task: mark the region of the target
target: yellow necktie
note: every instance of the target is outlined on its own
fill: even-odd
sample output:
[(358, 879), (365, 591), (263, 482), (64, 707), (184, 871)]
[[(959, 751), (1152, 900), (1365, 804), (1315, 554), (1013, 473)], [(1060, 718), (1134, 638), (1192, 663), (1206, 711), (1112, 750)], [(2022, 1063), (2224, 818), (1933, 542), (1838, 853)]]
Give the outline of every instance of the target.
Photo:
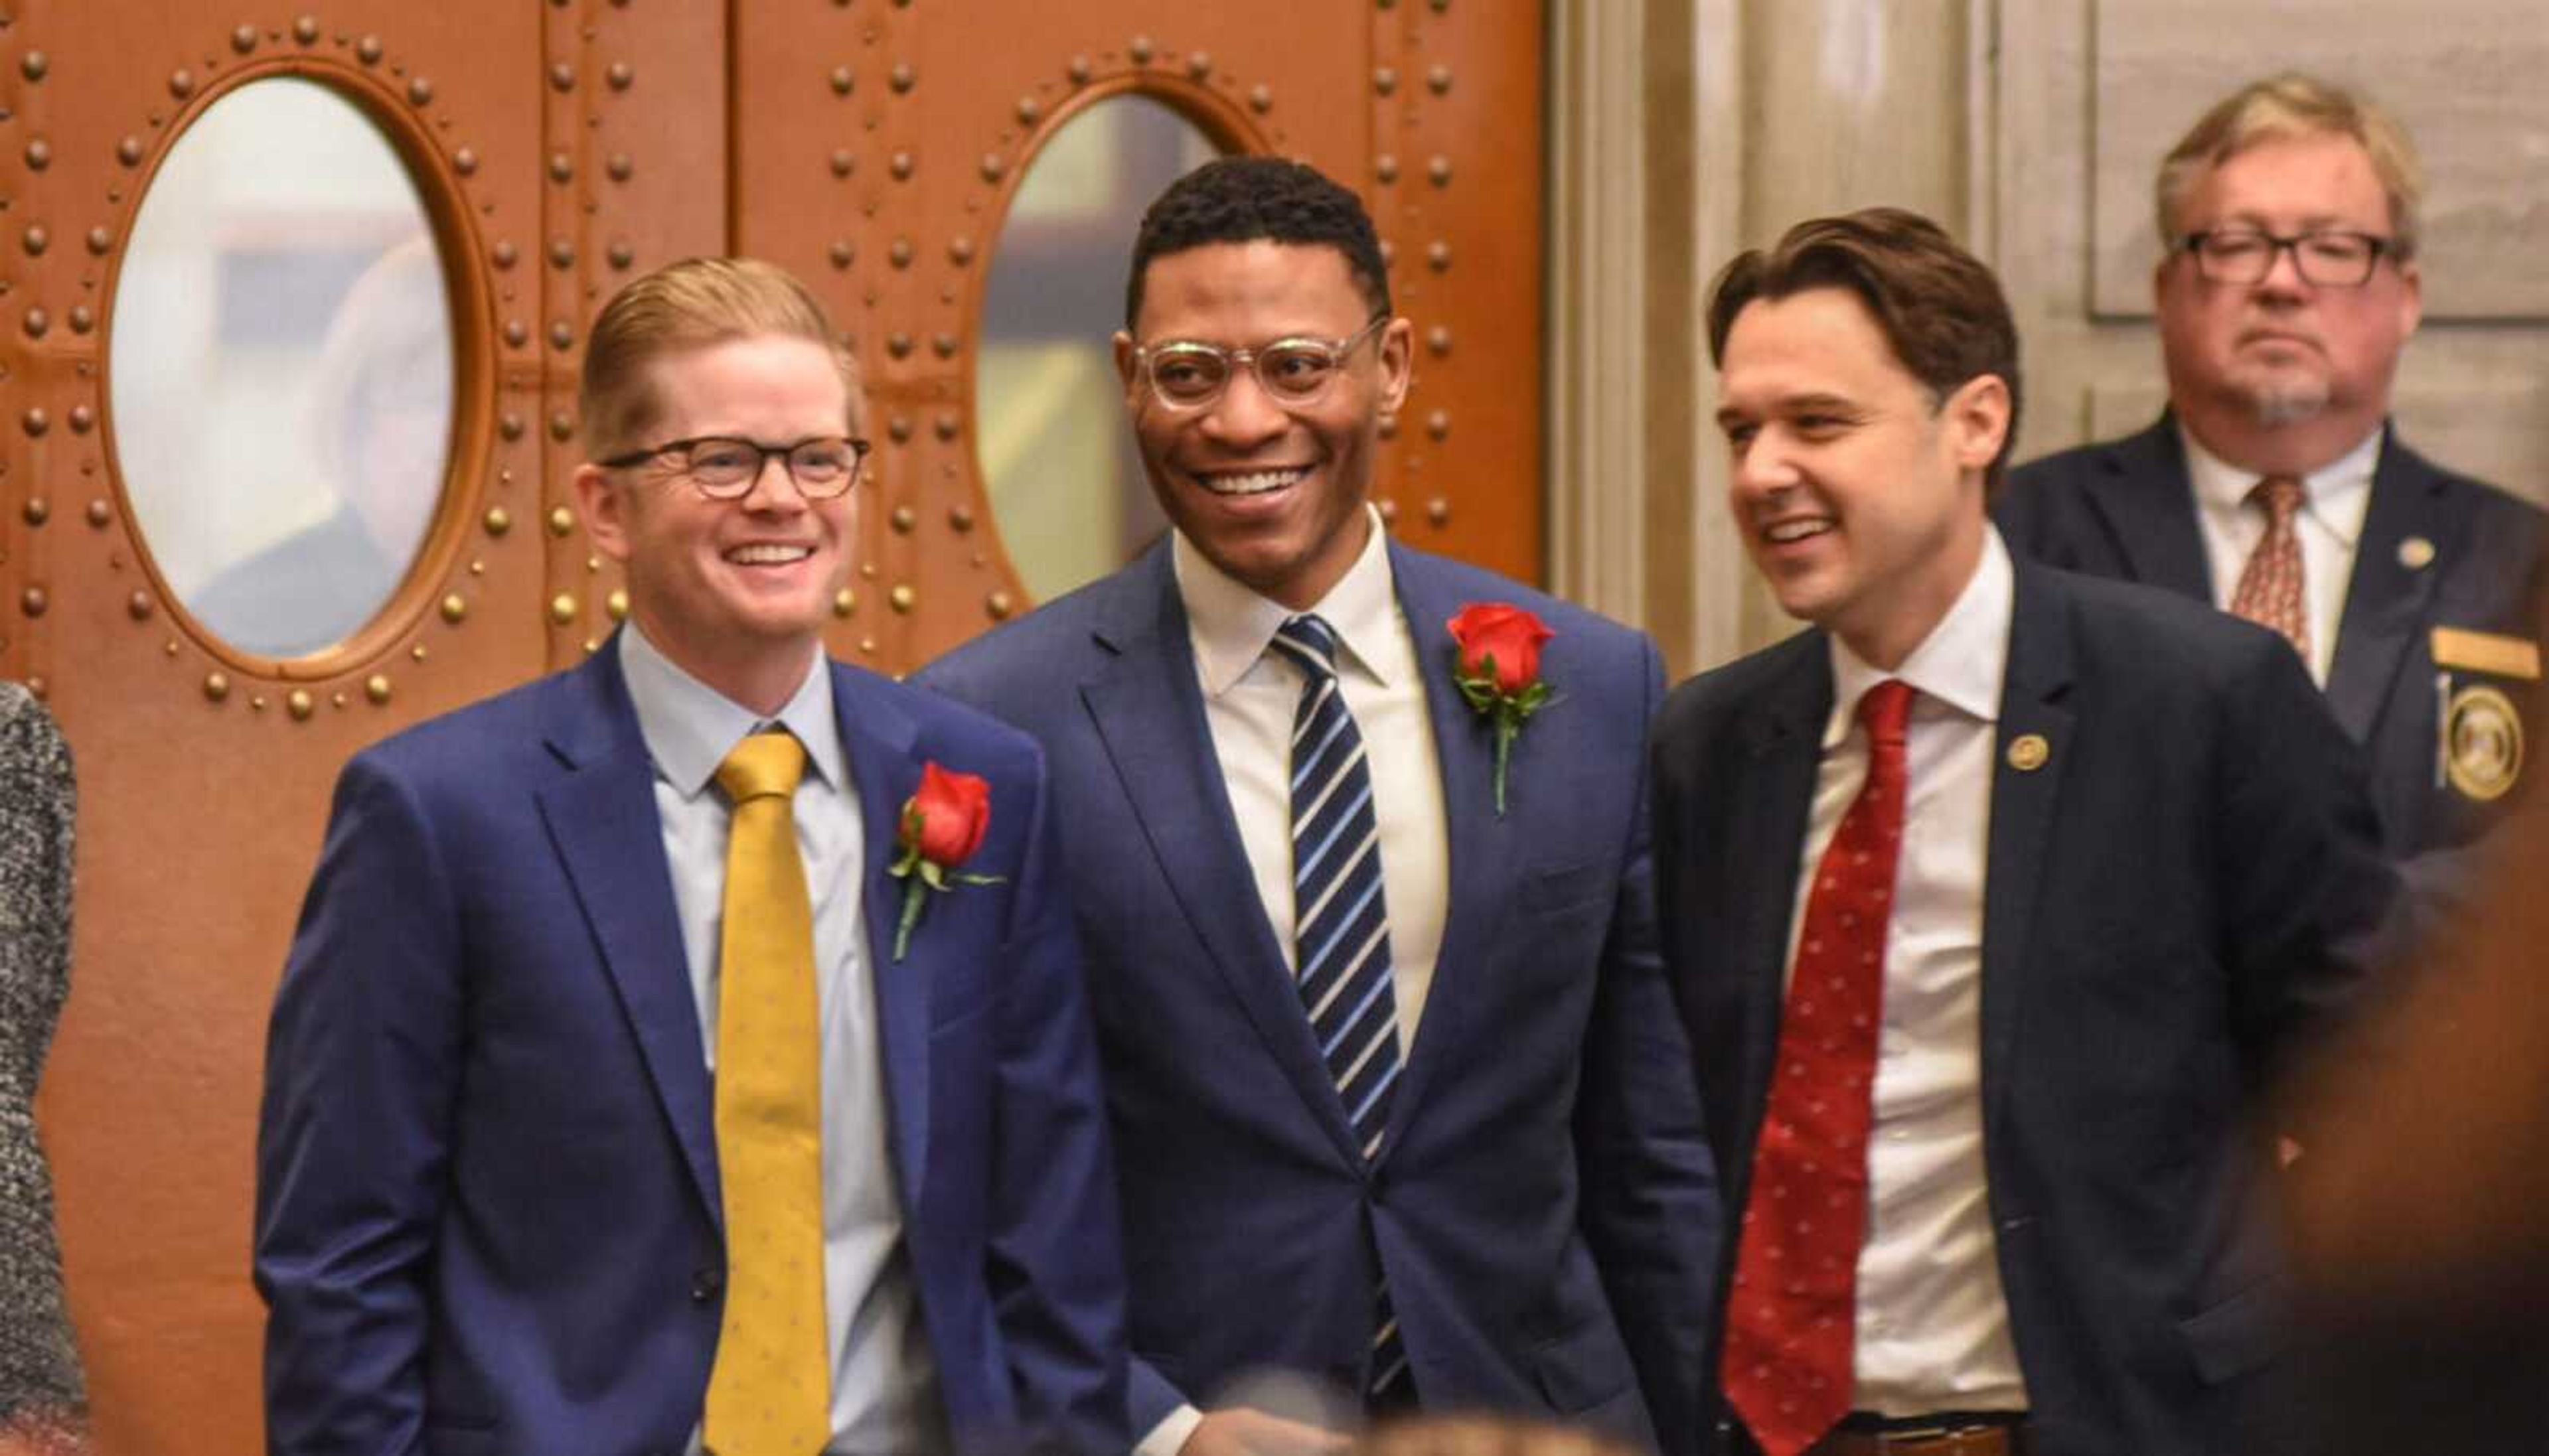
[(829, 1439), (829, 1375), (822, 1245), (820, 1089), (811, 907), (793, 823), (792, 796), (805, 766), (802, 746), (783, 731), (749, 735), (725, 758), (715, 776), (733, 802), (723, 897), (714, 1112), (728, 1266), (721, 1331), (707, 1395), (703, 1443), (713, 1456), (815, 1456)]

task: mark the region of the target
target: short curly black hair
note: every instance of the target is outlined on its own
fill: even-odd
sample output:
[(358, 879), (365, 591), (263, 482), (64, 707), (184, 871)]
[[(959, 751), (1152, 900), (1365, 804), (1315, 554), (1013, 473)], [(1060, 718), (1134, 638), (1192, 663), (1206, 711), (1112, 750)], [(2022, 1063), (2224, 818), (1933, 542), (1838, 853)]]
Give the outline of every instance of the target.
[(1133, 327), (1143, 301), (1147, 267), (1155, 257), (1216, 243), (1270, 240), (1280, 244), (1333, 246), (1345, 256), (1355, 282), (1377, 317), (1392, 312), (1387, 274), (1374, 225), (1356, 194), (1305, 163), (1273, 156), (1243, 155), (1215, 158), (1177, 180), (1145, 212), (1133, 248), (1126, 297), (1126, 328)]

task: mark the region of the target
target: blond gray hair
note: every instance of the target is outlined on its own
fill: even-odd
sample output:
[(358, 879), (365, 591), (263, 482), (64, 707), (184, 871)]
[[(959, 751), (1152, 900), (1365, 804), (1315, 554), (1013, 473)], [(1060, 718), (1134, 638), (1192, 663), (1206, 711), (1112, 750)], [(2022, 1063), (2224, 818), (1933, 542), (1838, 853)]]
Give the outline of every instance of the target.
[(2202, 175), (2266, 141), (2334, 136), (2350, 138), (2362, 147), (2387, 199), (2392, 238), (2390, 253), (2403, 263), (2416, 256), (2424, 176), (2414, 145), (2396, 118), (2361, 92), (2301, 72), (2286, 72), (2250, 82), (2210, 108), (2161, 162), (2155, 185), (2156, 219), (2164, 247), (2174, 248), (2184, 232), (2180, 210)]
[(626, 284), (603, 307), (588, 336), (579, 389), (579, 407), (588, 456), (598, 460), (637, 446), (639, 436), (654, 424), (661, 407), (650, 384), (647, 365), (666, 355), (757, 335), (801, 337), (825, 347), (855, 402), (859, 388), (855, 361), (831, 329), (819, 301), (799, 279), (776, 265), (748, 258), (691, 257), (667, 265)]

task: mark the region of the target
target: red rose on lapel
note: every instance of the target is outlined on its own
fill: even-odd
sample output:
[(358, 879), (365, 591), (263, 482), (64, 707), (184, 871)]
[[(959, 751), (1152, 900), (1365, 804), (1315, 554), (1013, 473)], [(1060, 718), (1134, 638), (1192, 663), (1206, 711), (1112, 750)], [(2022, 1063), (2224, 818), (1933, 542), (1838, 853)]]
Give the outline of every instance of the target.
[(1454, 680), (1470, 709), (1492, 725), (1494, 761), (1493, 785), (1497, 817), (1505, 814), (1510, 748), (1526, 722), (1550, 701), (1551, 689), (1540, 678), (1540, 650), (1556, 634), (1531, 612), (1506, 602), (1467, 603), (1446, 624), (1455, 644)]
[(1001, 882), (1001, 877), (961, 872), (959, 866), (977, 852), (987, 832), (991, 816), (990, 785), (982, 776), (947, 771), (934, 761), (925, 761), (920, 785), (902, 807), (897, 830), (898, 857), (888, 873), (906, 882), (892, 957), (899, 963), (932, 892), (945, 893), (958, 884), (988, 885)]
[(1529, 611), (1507, 603), (1489, 602), (1465, 604), (1447, 625), (1460, 651), (1460, 675), (1464, 678), (1490, 679), (1499, 693), (1518, 696), (1538, 680), (1540, 648), (1556, 634)]
[(920, 858), (945, 869), (959, 865), (979, 849), (990, 822), (990, 784), (982, 776), (946, 771), (933, 761), (924, 764), (922, 781), (904, 808), (901, 847), (907, 852), (916, 850)]

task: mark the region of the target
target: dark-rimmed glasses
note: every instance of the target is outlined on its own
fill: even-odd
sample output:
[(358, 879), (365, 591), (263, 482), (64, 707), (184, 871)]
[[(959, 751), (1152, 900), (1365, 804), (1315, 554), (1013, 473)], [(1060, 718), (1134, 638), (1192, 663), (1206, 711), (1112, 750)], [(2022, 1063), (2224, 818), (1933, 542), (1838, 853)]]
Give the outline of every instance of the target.
[(1304, 406), (1318, 401), (1340, 373), (1352, 352), (1389, 320), (1383, 312), (1344, 338), (1287, 337), (1251, 348), (1231, 348), (1196, 340), (1168, 340), (1136, 348), (1137, 367), (1162, 405), (1177, 411), (1207, 408), (1221, 397), (1238, 367), (1251, 367), (1262, 390), (1280, 406)]
[(867, 439), (847, 436), (813, 436), (775, 446), (737, 437), (702, 436), (664, 442), (598, 462), (606, 468), (625, 468), (658, 461), (687, 476), (701, 493), (714, 500), (736, 500), (750, 493), (771, 458), (780, 458), (799, 492), (808, 499), (828, 499), (844, 495), (858, 479), (871, 445)]
[(2285, 237), (2252, 228), (2238, 227), (2194, 231), (2179, 239), (2179, 249), (2193, 255), (2201, 276), (2215, 283), (2254, 284), (2272, 273), (2278, 254), (2290, 250), (2301, 279), (2315, 286), (2359, 288), (2368, 282), (2381, 257), (2396, 249), (2392, 238), (2355, 230), (2318, 229)]

